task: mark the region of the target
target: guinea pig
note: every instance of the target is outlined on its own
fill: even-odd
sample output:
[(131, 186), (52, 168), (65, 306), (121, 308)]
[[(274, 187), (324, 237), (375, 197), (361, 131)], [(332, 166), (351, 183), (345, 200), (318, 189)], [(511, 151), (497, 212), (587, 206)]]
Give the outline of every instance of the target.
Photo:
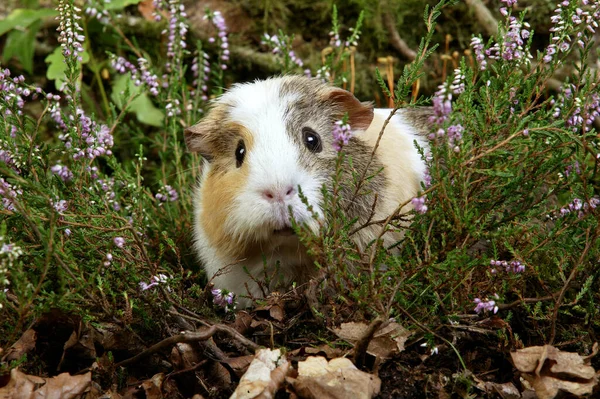
[[(344, 150), (352, 160), (353, 168), (360, 172), (368, 165), (368, 180), (357, 197), (351, 184), (344, 184), (339, 195), (350, 219), (356, 218), (358, 225), (366, 222), (372, 213), (371, 220), (385, 219), (400, 205), (417, 195), (427, 166), (413, 143), (426, 148), (427, 112), (419, 109), (401, 109), (392, 117), (373, 156), (373, 150), (390, 110), (376, 109), (369, 103), (360, 102), (350, 92), (327, 84), (318, 79), (299, 76), (285, 76), (243, 84), (237, 84), (213, 102), (208, 113), (200, 122), (185, 130), (185, 141), (190, 151), (199, 153), (203, 159), (199, 181), (193, 197), (194, 217), (194, 249), (215, 287), (235, 293), (238, 297), (238, 306), (246, 307), (252, 303), (247, 297), (263, 297), (262, 282), (277, 269), (280, 278), (271, 280), (269, 290), (280, 284), (303, 283), (316, 273), (316, 268), (291, 228), (290, 209), (297, 222), (305, 224), (317, 234), (320, 221), (324, 220), (322, 186), (329, 187), (338, 155), (332, 133), (335, 122), (347, 115), (353, 134)], [(352, 237), (360, 248), (364, 248), (378, 236), (382, 226), (373, 225), (362, 229)], [(344, 167), (341, 181), (350, 182), (353, 178), (351, 168)], [(384, 242), (392, 243), (400, 237), (385, 233)], [(308, 210), (299, 195), (299, 187), (313, 210)], [(411, 210), (410, 202), (402, 211)]]

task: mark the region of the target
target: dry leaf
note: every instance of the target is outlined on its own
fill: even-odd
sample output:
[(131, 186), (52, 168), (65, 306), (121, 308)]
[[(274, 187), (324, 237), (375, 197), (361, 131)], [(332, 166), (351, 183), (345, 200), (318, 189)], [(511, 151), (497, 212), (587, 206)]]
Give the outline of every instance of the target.
[(227, 358), (226, 362), (236, 374), (240, 378), (246, 371), (250, 364), (254, 358), (251, 354), (246, 356), (242, 356), (233, 358)]
[(247, 371), (242, 377), (238, 386), (230, 399), (249, 399), (270, 398), (274, 397), (276, 392), (280, 389), (283, 384), (285, 377), (288, 373), (291, 366), (284, 356), (282, 356), (280, 350), (261, 349), (256, 354)]
[[(393, 322), (388, 324), (376, 331), (367, 349), (367, 353), (380, 358), (389, 358), (398, 353), (403, 351), (405, 342), (412, 333), (407, 330), (397, 323)], [(364, 323), (350, 322), (352, 323), (343, 323), (340, 328), (333, 330), (339, 337), (352, 343), (354, 343), (363, 337), (369, 326)]]
[(342, 357), (346, 352), (338, 348), (333, 348), (328, 345), (324, 344), (316, 347), (308, 347), (304, 348), (304, 353), (312, 355), (324, 354), (326, 358), (331, 359), (337, 357)]
[(91, 385), (91, 372), (81, 375), (72, 376), (67, 373), (63, 373), (55, 377), (49, 378), (42, 378), (25, 374), (16, 368), (11, 371), (10, 379), (7, 385), (0, 389), (0, 399), (73, 399), (81, 397), (81, 395), (90, 389)]
[(379, 393), (381, 385), (380, 379), (376, 376), (358, 370), (350, 360), (346, 358), (335, 358), (328, 362), (325, 358), (319, 356), (307, 358), (305, 361), (298, 363), (298, 378), (290, 381), (296, 394), (302, 398), (327, 399), (344, 399), (348, 398), (365, 399), (371, 398)]
[(283, 321), (285, 314), (282, 306), (278, 305), (274, 305), (270, 307), (269, 312), (270, 316), (274, 319), (278, 321)]
[(32, 329), (29, 329), (22, 334), (22, 335), (7, 351), (6, 355), (2, 359), (2, 361), (9, 361), (16, 360), (20, 358), (25, 354), (34, 349), (36, 344), (37, 335), (36, 331)]
[(164, 373), (159, 373), (155, 375), (150, 379), (145, 381), (141, 384), (147, 399), (162, 399), (163, 397), (161, 390), (161, 387), (164, 380)]
[(520, 399), (521, 395), (519, 391), (514, 384), (510, 382), (501, 384), (497, 383), (490, 382), (486, 382), (484, 384), (486, 392), (493, 393), (497, 394), (500, 398), (505, 399)]
[(599, 376), (589, 364), (589, 357), (583, 357), (575, 353), (563, 352), (552, 346), (547, 345), (524, 348), (511, 353), (514, 365), (522, 373), (522, 377), (531, 384), (539, 399), (552, 399), (561, 391), (565, 391), (575, 395), (583, 395), (592, 393), (594, 387), (598, 382)]
[(172, 356), (171, 358), (177, 370), (190, 369), (200, 362), (200, 357), (196, 351), (195, 347), (187, 343), (177, 343), (172, 350)]

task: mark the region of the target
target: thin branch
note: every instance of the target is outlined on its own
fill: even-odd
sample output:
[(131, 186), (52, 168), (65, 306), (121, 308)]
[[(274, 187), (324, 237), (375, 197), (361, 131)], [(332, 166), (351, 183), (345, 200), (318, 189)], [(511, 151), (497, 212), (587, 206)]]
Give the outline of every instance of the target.
[(165, 339), (161, 341), (133, 357), (124, 360), (116, 364), (115, 367), (123, 367), (137, 362), (148, 356), (165, 348), (170, 347), (174, 344), (184, 342), (188, 343), (200, 341), (205, 341), (212, 337), (218, 330), (216, 326), (213, 326), (202, 332), (194, 332), (186, 331), (182, 333)]
[(469, 9), (474, 12), (476, 18), (480, 25), (485, 31), (487, 35), (491, 36), (495, 36), (498, 31), (498, 23), (490, 11), (483, 3), (481, 0), (466, 0), (466, 3)]
[(410, 61), (414, 61), (417, 57), (417, 53), (412, 49), (408, 45), (401, 37), (398, 32), (396, 28), (396, 22), (392, 16), (390, 12), (384, 12), (382, 16), (383, 23), (389, 34), (389, 40), (391, 45), (405, 58)]

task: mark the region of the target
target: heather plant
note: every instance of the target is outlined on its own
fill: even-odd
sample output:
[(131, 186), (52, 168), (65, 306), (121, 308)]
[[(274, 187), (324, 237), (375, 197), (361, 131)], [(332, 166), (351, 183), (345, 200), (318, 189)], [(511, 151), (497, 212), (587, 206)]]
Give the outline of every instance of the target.
[[(356, 197), (365, 194), (368, 171), (356, 169), (345, 151), (352, 130), (344, 119), (332, 129), (340, 151), (332, 186), (323, 189), (327, 219), (317, 236), (296, 225), (296, 230), (324, 273), (308, 293), (313, 314), (333, 322), (357, 313), (364, 318), (406, 318), (426, 331), (432, 352), (441, 339), (428, 326), (454, 321), (459, 314), (495, 315), (509, 320), (519, 311), (536, 320), (541, 342), (575, 334), (556, 321), (567, 315), (583, 315), (589, 327), (598, 328), (599, 142), (594, 120), (600, 112), (599, 78), (589, 66), (597, 55), (590, 51), (600, 12), (599, 1), (561, 1), (552, 18), (553, 30), (545, 48), (534, 52), (528, 14), (514, 14), (515, 0), (506, 0), (501, 13), (506, 17), (497, 36), (485, 41), (476, 35), (471, 42), (472, 51), (430, 99), (419, 97), (416, 82), (423, 77), (427, 58), (437, 49), (432, 43), (437, 19), (446, 1), (424, 12), (427, 35), (422, 39), (414, 62), (406, 66), (393, 88), (376, 72), (382, 92), (394, 101), (392, 114), (402, 107), (433, 105), (427, 147), (420, 149), (429, 169), (420, 194), (410, 202), (414, 210), (402, 215), (399, 210), (384, 221), (370, 218), (362, 226), (346, 217), (339, 192), (347, 185)], [(184, 150), (182, 130), (200, 119), (210, 100), (230, 84), (230, 44), (226, 20), (218, 10), (205, 11), (212, 30), (205, 41), (191, 41), (185, 8), (179, 0), (155, 0), (154, 17), (162, 26), (163, 46), (144, 49), (119, 28), (120, 9), (112, 3), (89, 0), (82, 11), (70, 0), (61, 0), (57, 9), (60, 20), (60, 46), (48, 59), (48, 78), (56, 82), (56, 90), (44, 90), (3, 68), (0, 72), (0, 215), (0, 338), (11, 343), (31, 319), (54, 307), (83, 316), (86, 321), (114, 318), (149, 334), (156, 334), (164, 311), (175, 303), (202, 313), (212, 305), (231, 311), (236, 303), (233, 294), (218, 290), (202, 292), (202, 275), (190, 253), (191, 193), (199, 171), (200, 158)], [(263, 42), (279, 59), (282, 72), (309, 73), (350, 90), (354, 89), (354, 53), (361, 33), (362, 13), (353, 29), (344, 32), (334, 7), (330, 44), (322, 53), (322, 66), (310, 70), (292, 49), (292, 35), (265, 33)], [(355, 247), (351, 236), (366, 225), (404, 232), (402, 241), (387, 249), (379, 239), (363, 250)], [(118, 44), (107, 54), (94, 52), (94, 38), (85, 33), (95, 23)], [(557, 68), (569, 68), (573, 72), (557, 92), (550, 90)], [(91, 106), (89, 98), (97, 91), (102, 106)], [(351, 169), (353, 181), (341, 181), (342, 170)], [(31, 112), (36, 104), (42, 112)]]
[[(598, 57), (591, 50), (600, 15), (600, 2), (559, 2), (552, 18), (553, 27), (546, 47), (534, 53), (531, 47), (533, 36), (525, 12), (517, 16), (513, 11), (516, 1), (504, 1), (500, 13), (506, 17), (496, 37), (486, 42), (476, 35), (471, 42), (472, 50), (431, 98), (429, 145), (420, 150), (429, 167), (420, 195), (412, 200), (413, 211), (403, 214), (398, 211), (385, 220), (371, 220), (361, 226), (345, 217), (339, 196), (342, 185), (349, 185), (357, 195), (364, 195), (365, 170), (357, 170), (341, 148), (333, 190), (324, 190), (329, 219), (318, 236), (300, 232), (324, 273), (315, 294), (329, 306), (314, 313), (328, 318), (361, 308), (369, 318), (408, 317), (430, 336), (432, 346), (442, 339), (426, 326), (455, 320), (460, 313), (475, 312), (484, 317), (494, 315), (510, 320), (516, 312), (534, 313), (542, 342), (552, 343), (558, 335), (583, 337), (557, 321), (575, 314), (583, 315), (590, 328), (598, 328), (597, 279), (600, 245), (598, 170), (600, 158), (598, 137), (594, 122), (600, 113), (600, 78), (590, 66)], [(441, 4), (424, 15), (429, 34), (422, 40), (415, 63), (406, 67), (393, 93), (378, 73), (381, 89), (394, 100), (395, 109), (423, 104), (423, 99), (415, 100), (413, 83), (420, 77), (422, 61), (435, 49), (429, 45)], [(405, 238), (390, 248), (383, 248), (383, 240), (374, 241), (364, 252), (352, 244), (352, 234), (369, 225), (380, 225), (382, 235), (387, 231), (403, 230)], [(553, 75), (559, 67), (573, 72), (557, 92), (550, 91)], [(355, 181), (341, 182), (341, 168), (350, 168)], [(336, 294), (327, 299), (328, 289)]]
[[(210, 97), (221, 92), (229, 55), (226, 24), (220, 13), (207, 11), (207, 17), (214, 25), (215, 37), (206, 42), (189, 43), (185, 9), (179, 1), (154, 2), (156, 20), (164, 19), (164, 61), (150, 58), (127, 37), (115, 22), (120, 16), (112, 3), (90, 1), (84, 12), (71, 1), (63, 0), (58, 5), (61, 75), (56, 77), (58, 91), (48, 92), (3, 68), (0, 77), (2, 92), (0, 99), (0, 187), (2, 223), (0, 230), (0, 292), (2, 340), (11, 341), (32, 318), (52, 308), (73, 312), (92, 320), (107, 316), (140, 323), (142, 328), (150, 328), (155, 323), (150, 315), (163, 311), (166, 302), (153, 300), (159, 295), (181, 295), (180, 284), (196, 270), (189, 254), (190, 196), (198, 171), (199, 158), (185, 151), (182, 135), (184, 127), (199, 119)], [(102, 59), (92, 51), (94, 38), (86, 36), (85, 29), (93, 19), (124, 45)], [(111, 90), (106, 92), (101, 78), (95, 81), (104, 100), (104, 115), (89, 107), (90, 81), (102, 71), (112, 76)], [(34, 116), (29, 110), (38, 103), (44, 111)], [(202, 280), (197, 275), (191, 289)], [(93, 67), (85, 62), (92, 59), (96, 62)]]

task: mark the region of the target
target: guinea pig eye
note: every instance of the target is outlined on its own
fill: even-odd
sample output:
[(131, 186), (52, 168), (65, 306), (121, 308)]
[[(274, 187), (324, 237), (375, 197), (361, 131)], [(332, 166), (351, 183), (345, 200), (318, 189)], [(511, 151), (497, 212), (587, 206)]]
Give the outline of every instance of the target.
[(304, 127), (302, 130), (303, 136), (303, 141), (308, 150), (314, 153), (318, 153), (322, 151), (322, 145), (321, 140), (319, 134), (312, 129), (308, 127)]
[(246, 152), (245, 145), (243, 140), (240, 140), (237, 147), (235, 152), (236, 162), (236, 167), (239, 168), (243, 163)]

